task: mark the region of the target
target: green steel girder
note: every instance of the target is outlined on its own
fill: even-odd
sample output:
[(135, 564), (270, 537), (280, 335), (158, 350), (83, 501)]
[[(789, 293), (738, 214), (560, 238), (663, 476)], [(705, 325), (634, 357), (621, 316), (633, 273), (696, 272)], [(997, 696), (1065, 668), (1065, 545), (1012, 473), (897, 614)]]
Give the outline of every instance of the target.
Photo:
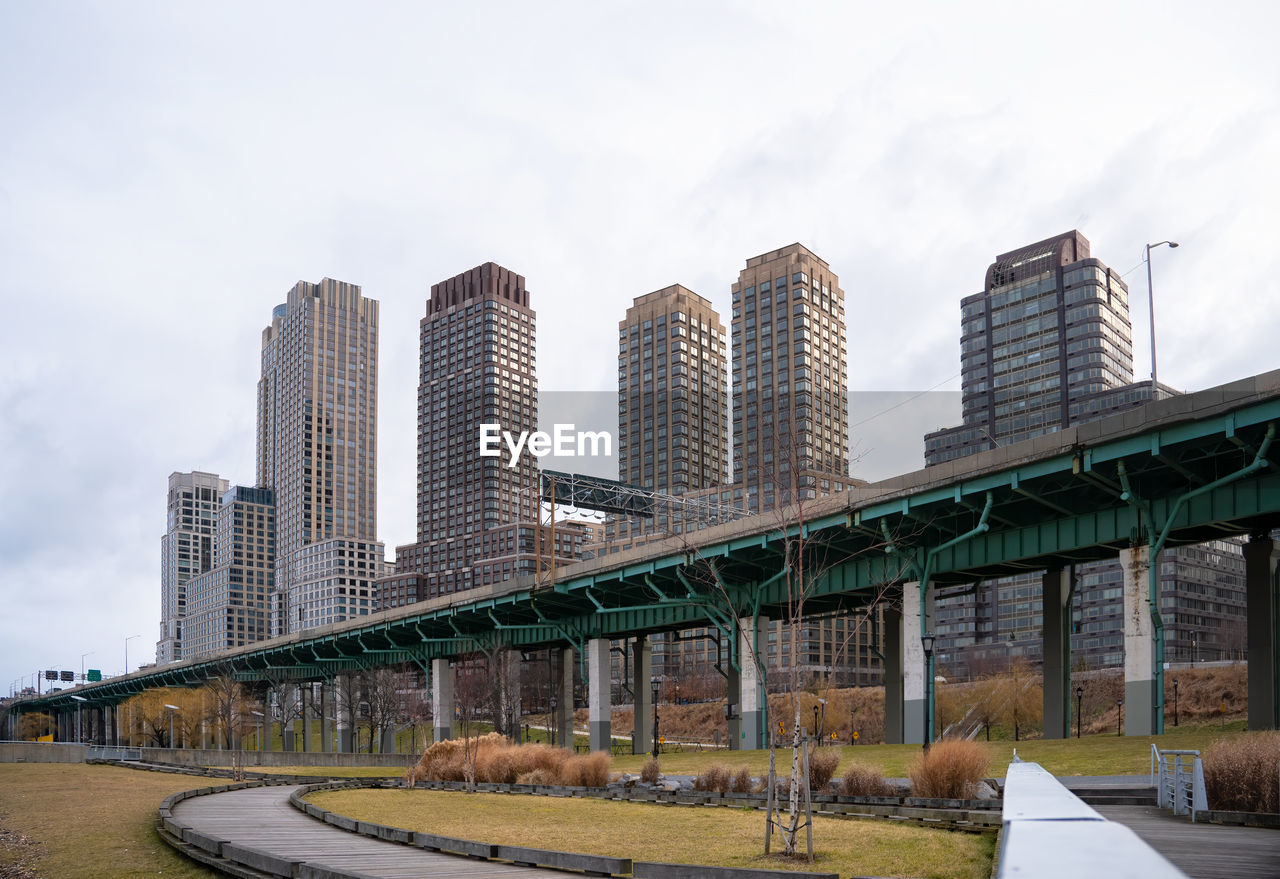
[[(1280, 421), (1280, 393), (1230, 401), (1228, 387), (1221, 401), (1201, 395), (1184, 399), (1182, 420), (1147, 430), (1129, 415), (1111, 437), (1101, 433), (1106, 423), (1081, 428), (1055, 448), (983, 470), (975, 468), (860, 504), (851, 497), (847, 505), (799, 525), (761, 516), (757, 530), (692, 549), (687, 545), (653, 557), (562, 579), (549, 591), (521, 585), (509, 592), (360, 619), (339, 630), (246, 648), (208, 661), (190, 661), (14, 704), (21, 711), (69, 704), (70, 692), (106, 704), (164, 683), (189, 686), (227, 672), (240, 676), (327, 673), (336, 665), (378, 662), (392, 657), (418, 662), (455, 656), (491, 642), (497, 631), (491, 611), (503, 625), (504, 643), (528, 649), (575, 640), (725, 624), (722, 614), (747, 615), (785, 604), (784, 550), (787, 539), (806, 532), (835, 563), (814, 585), (815, 610), (822, 612), (871, 600), (880, 587), (926, 571), (936, 584), (969, 583), (978, 578), (1112, 556), (1121, 548), (1146, 541), (1157, 522), (1170, 546), (1280, 525), (1280, 476), (1272, 465), (1220, 486), (1217, 481), (1246, 467), (1258, 451), (1267, 423)], [(712, 562), (729, 600), (702, 593), (698, 573)], [(1145, 503), (1137, 508), (1124, 501), (1116, 467), (1123, 461), (1129, 486)], [(983, 512), (989, 531), (970, 535)], [(969, 538), (951, 547), (943, 545), (965, 534)], [(653, 601), (654, 589), (669, 600)]]

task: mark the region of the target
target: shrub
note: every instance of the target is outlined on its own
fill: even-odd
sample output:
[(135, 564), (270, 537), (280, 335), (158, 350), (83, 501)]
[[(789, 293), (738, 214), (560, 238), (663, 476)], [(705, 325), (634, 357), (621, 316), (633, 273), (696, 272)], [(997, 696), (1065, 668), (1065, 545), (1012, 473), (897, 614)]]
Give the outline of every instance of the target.
[(748, 794), (753, 792), (755, 788), (755, 782), (747, 766), (741, 766), (731, 779), (731, 791), (734, 793)]
[(560, 783), (569, 786), (594, 787), (603, 787), (608, 783), (611, 764), (611, 758), (607, 752), (598, 751), (585, 755), (569, 756), (560, 768)]
[(1280, 810), (1277, 793), (1277, 763), (1280, 758), (1280, 732), (1272, 731), (1249, 732), (1237, 738), (1217, 741), (1204, 751), (1202, 758), (1206, 791), (1209, 808), (1215, 810), (1276, 813)]
[(839, 792), (842, 796), (865, 797), (886, 797), (894, 795), (891, 787), (882, 776), (879, 770), (854, 763), (848, 768), (841, 779), (839, 786)]
[(977, 743), (960, 740), (944, 740), (933, 744), (929, 751), (916, 760), (909, 771), (913, 796), (929, 798), (954, 798), (967, 799), (976, 797), (977, 787), (984, 776), (989, 760), (985, 749)]
[(546, 769), (534, 769), (519, 776), (517, 780), (517, 784), (528, 785), (555, 785), (559, 783), (559, 777)]
[(730, 774), (728, 768), (721, 764), (714, 764), (706, 769), (695, 778), (693, 784), (695, 790), (712, 792), (725, 793), (729, 790), (730, 782)]
[(643, 765), (641, 771), (641, 780), (649, 784), (657, 783), (660, 773), (659, 760), (655, 757), (650, 757)]
[(811, 795), (827, 794), (830, 782), (840, 761), (840, 754), (833, 748), (821, 748), (813, 747), (810, 752), (808, 760), (809, 768), (809, 780)]

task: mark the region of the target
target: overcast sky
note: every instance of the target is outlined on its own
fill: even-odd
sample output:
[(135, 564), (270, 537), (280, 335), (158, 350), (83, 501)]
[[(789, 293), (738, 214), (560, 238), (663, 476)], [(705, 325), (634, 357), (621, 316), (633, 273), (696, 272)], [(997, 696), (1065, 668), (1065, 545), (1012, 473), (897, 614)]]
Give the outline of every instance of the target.
[[(27, 3), (0, 1), (0, 690), (43, 668), (123, 670), (126, 637), (130, 667), (153, 658), (159, 618), (159, 557), (168, 473), (199, 468), (251, 484), (260, 329), (296, 280), (345, 279), (381, 302), (379, 533), (389, 548), (413, 540), (417, 328), (431, 284), (491, 259), (526, 276), (538, 319), (539, 382), (544, 391), (615, 391), (617, 324), (632, 298), (678, 281), (711, 299), (728, 322), (730, 285), (748, 257), (799, 240), (830, 262), (845, 289), (858, 473), (871, 479), (922, 465), (921, 431), (957, 420), (959, 298), (978, 291), (995, 254), (1078, 227), (1097, 256), (1125, 275), (1132, 292), (1137, 378), (1149, 375), (1144, 243), (1177, 239), (1155, 255), (1160, 379), (1189, 391), (1275, 368), (1280, 322), (1280, 222), (1279, 7), (1272, 3), (938, 4), (934, 5), (729, 3)], [(895, 400), (933, 388), (940, 416), (877, 415)]]

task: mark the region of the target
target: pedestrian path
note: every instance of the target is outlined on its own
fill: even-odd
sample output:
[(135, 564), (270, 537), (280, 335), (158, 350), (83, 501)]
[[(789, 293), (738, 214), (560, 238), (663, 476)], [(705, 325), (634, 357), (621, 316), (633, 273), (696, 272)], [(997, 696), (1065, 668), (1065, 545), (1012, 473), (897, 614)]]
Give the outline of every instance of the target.
[(277, 857), (381, 879), (409, 879), (416, 876), (437, 879), (489, 879), (493, 877), (546, 877), (546, 871), (440, 853), (362, 836), (318, 821), (290, 805), (289, 798), (297, 786), (267, 786), (218, 793), (184, 799), (173, 807), (173, 817), (203, 834)]

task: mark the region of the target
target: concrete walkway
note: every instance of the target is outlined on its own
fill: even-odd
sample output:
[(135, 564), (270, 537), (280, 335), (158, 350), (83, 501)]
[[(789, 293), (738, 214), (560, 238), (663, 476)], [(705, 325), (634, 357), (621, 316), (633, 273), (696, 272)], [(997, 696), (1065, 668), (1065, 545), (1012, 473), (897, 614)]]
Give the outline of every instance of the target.
[(321, 822), (290, 806), (289, 797), (298, 787), (272, 786), (225, 792), (190, 798), (177, 803), (173, 810), (174, 818), (209, 836), (284, 858), (385, 879), (410, 879), (415, 876), (448, 879), (490, 879), (494, 877), (547, 877), (546, 871), (440, 853), (358, 835)]
[(1153, 806), (1099, 806), (1093, 807), (1107, 819), (1127, 826), (1192, 879), (1273, 879), (1280, 876), (1280, 830), (1192, 823), (1188, 817), (1175, 817), (1170, 810), (1163, 810)]

